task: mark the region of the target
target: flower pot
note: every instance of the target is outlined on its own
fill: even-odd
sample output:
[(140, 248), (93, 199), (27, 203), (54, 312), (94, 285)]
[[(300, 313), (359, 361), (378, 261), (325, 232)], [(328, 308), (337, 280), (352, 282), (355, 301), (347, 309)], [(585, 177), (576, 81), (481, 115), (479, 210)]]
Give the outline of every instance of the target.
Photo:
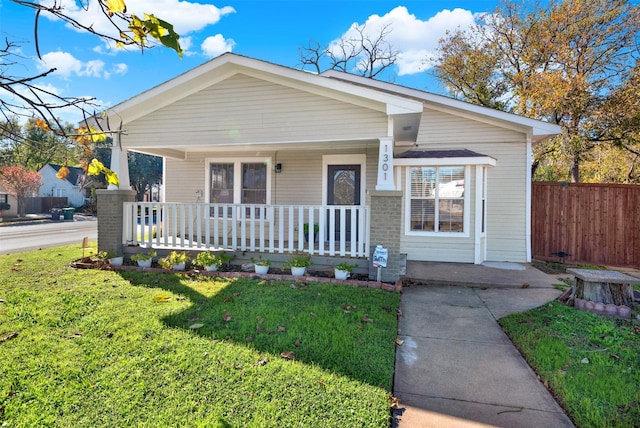
[(180, 271), (184, 271), (185, 269), (185, 262), (182, 262), (172, 265), (172, 269), (175, 270)]
[(304, 276), (306, 271), (306, 267), (291, 267), (291, 272), (293, 276)]
[(138, 267), (145, 268), (151, 267), (152, 261), (152, 259), (147, 259), (149, 260), (137, 260)]
[(121, 266), (123, 263), (123, 257), (121, 256), (117, 257), (115, 257), (108, 259), (109, 264), (113, 266)]
[(269, 270), (269, 266), (261, 265), (254, 265), (255, 269), (255, 273), (260, 274), (267, 274)]
[(216, 264), (212, 265), (206, 266), (203, 268), (207, 271), (218, 271), (219, 269), (219, 265), (215, 265)]
[(335, 269), (334, 271), (335, 277), (336, 279), (345, 280), (350, 276), (350, 272), (346, 270)]

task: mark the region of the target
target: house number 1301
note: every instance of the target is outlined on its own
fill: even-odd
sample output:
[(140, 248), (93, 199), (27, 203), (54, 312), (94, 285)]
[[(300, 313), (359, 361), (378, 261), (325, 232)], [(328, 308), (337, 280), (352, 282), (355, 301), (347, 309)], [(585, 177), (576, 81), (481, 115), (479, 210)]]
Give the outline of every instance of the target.
[(378, 182), (376, 188), (379, 190), (394, 190), (395, 188), (393, 181), (392, 171), (393, 169), (392, 140), (385, 140), (380, 141), (380, 148), (378, 178)]

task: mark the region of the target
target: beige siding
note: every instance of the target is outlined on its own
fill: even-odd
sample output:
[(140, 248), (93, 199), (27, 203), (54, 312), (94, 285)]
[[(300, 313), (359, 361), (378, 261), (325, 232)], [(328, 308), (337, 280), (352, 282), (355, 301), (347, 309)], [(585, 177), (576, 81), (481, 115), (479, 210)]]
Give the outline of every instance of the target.
[(387, 119), (385, 114), (354, 105), (243, 75), (236, 75), (228, 79), (158, 110), (127, 125), (128, 131), (125, 144), (138, 147), (171, 147), (177, 145), (198, 146), (271, 142), (320, 141), (372, 138), (387, 134)]
[(422, 148), (432, 148), (432, 146), (447, 145), (448, 148), (467, 148), (474, 151), (473, 147), (469, 147), (469, 144), (503, 142), (523, 141), (524, 134), (514, 131), (502, 128), (435, 110), (426, 109), (423, 115), (417, 140), (417, 145)]
[[(469, 210), (469, 236), (460, 237), (442, 236), (444, 237), (417, 235), (408, 235), (404, 234), (405, 228), (405, 219), (407, 198), (404, 196), (402, 207), (403, 213), (402, 217), (403, 221), (402, 226), (403, 235), (401, 238), (401, 253), (406, 253), (408, 260), (425, 261), (458, 262), (474, 263), (474, 215), (473, 208), (475, 204), (475, 169), (471, 167), (469, 175), (470, 182), (465, 185), (465, 193), (469, 194), (468, 202), (464, 209)], [(401, 186), (405, 190), (407, 168), (403, 168)]]
[[(487, 260), (500, 261), (526, 262), (526, 174), (530, 173), (526, 158), (526, 136), (522, 133), (446, 114), (441, 112), (426, 110), (422, 120), (418, 141), (419, 149), (436, 149), (465, 148), (497, 159), (496, 167), (488, 168), (486, 217), (487, 221)], [(402, 236), (402, 251), (407, 253), (409, 260), (423, 260), (461, 262), (474, 262), (474, 211), (471, 211), (469, 238), (451, 238)], [(475, 182), (472, 187), (466, 187), (475, 197)], [(474, 200), (467, 209), (474, 209)], [(475, 173), (473, 167), (471, 175), (475, 179)], [(402, 189), (405, 186), (403, 173)]]
[(367, 190), (375, 189), (378, 150), (376, 145), (372, 143), (360, 150), (305, 151), (298, 150), (271, 152), (260, 152), (211, 153), (203, 153), (196, 156), (190, 156), (188, 161), (167, 158), (166, 163), (167, 168), (165, 184), (165, 194), (167, 202), (195, 202), (197, 198), (196, 192), (201, 189), (204, 195), (201, 202), (206, 201), (209, 189), (206, 189), (207, 169), (206, 159), (224, 159), (249, 158), (253, 156), (271, 157), (273, 164), (282, 163), (282, 173), (275, 173), (271, 168), (271, 204), (295, 204), (322, 205), (322, 189), (324, 185), (322, 177), (323, 154), (367, 154), (366, 173), (367, 177), (363, 179)]

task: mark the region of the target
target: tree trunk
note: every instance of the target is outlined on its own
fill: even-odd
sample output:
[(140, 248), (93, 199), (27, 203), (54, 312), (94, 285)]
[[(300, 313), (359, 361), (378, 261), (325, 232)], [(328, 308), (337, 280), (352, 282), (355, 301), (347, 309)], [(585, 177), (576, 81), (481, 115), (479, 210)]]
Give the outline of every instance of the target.
[(18, 195), (17, 200), (17, 213), (18, 217), (25, 217), (26, 213), (26, 202), (24, 197)]
[(633, 298), (633, 287), (629, 284), (609, 283), (587, 282), (581, 279), (576, 278), (575, 298), (608, 304), (632, 306)]
[(580, 181), (580, 174), (579, 167), (580, 169), (579, 161), (578, 159), (574, 159), (571, 166), (570, 170), (571, 176), (571, 181), (574, 183), (579, 183)]

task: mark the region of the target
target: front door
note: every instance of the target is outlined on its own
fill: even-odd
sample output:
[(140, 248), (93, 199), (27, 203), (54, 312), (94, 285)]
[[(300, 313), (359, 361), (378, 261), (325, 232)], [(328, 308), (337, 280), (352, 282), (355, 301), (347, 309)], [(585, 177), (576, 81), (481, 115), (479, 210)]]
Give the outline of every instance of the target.
[[(361, 165), (355, 164), (353, 165), (328, 165), (327, 200), (327, 205), (360, 205), (361, 185)], [(350, 240), (351, 228), (351, 220), (352, 210), (349, 209), (345, 211), (345, 229), (347, 240)], [(335, 225), (335, 239), (339, 241), (340, 235), (341, 213), (337, 210), (334, 215)], [(329, 232), (327, 231), (327, 239)]]

